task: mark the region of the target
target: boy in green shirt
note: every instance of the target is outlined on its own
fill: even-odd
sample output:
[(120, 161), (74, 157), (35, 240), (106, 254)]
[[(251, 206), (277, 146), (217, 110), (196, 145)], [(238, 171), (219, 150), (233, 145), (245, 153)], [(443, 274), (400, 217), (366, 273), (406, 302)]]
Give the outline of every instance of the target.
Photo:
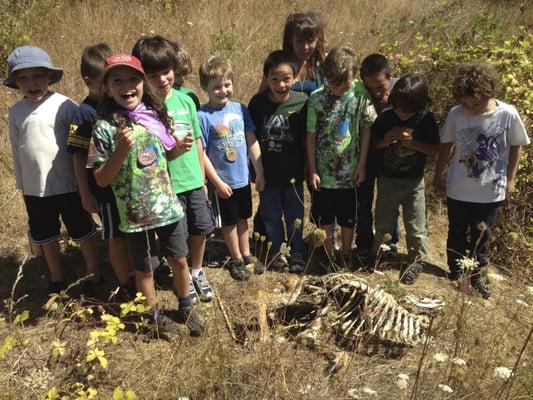
[(173, 188), (181, 202), (186, 214), (188, 231), (190, 243), (191, 274), (192, 278), (190, 292), (195, 299), (199, 296), (202, 301), (210, 301), (213, 296), (213, 291), (202, 268), (206, 238), (214, 229), (212, 213), (205, 188), (204, 155), (199, 124), (195, 105), (191, 97), (173, 88), (175, 84), (176, 76), (175, 71), (180, 69), (178, 53), (180, 49), (178, 45), (160, 36), (139, 38), (131, 53), (140, 59), (146, 72), (147, 78), (160, 96), (165, 99), (165, 105), (169, 115), (173, 121), (173, 127), (179, 138), (184, 138), (191, 134), (193, 138), (192, 146), (189, 151), (169, 163), (170, 174)]

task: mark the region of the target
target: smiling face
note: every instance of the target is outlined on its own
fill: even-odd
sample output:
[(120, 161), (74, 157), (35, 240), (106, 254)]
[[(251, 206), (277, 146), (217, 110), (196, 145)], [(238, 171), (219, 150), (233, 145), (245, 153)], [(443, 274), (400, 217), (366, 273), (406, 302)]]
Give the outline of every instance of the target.
[(129, 67), (123, 66), (111, 70), (108, 74), (104, 85), (107, 94), (113, 98), (118, 105), (128, 110), (133, 110), (139, 105), (142, 100), (143, 94), (143, 76), (137, 71)]
[(389, 93), (390, 82), (391, 78), (386, 73), (382, 72), (374, 75), (367, 76), (362, 78), (363, 82), (370, 93), (372, 98), (373, 102), (381, 108), (385, 107), (387, 104), (390, 92)]
[(287, 64), (280, 64), (270, 69), (267, 76), (267, 82), (269, 89), (268, 95), (269, 99), (275, 103), (281, 103), (285, 101), (289, 98), (291, 88), (293, 86), (295, 77), (294, 72), (291, 66)]
[(173, 68), (164, 69), (152, 72), (146, 74), (146, 77), (150, 83), (156, 90), (159, 95), (163, 98), (166, 98), (171, 95), (172, 89), (174, 85), (175, 81), (175, 74)]
[(210, 80), (205, 90), (209, 98), (208, 105), (212, 107), (223, 107), (228, 104), (232, 96), (233, 92), (233, 88), (232, 79), (225, 75), (225, 76), (214, 78)]
[(48, 69), (44, 68), (28, 68), (17, 71), (13, 74), (13, 78), (16, 84), (24, 96), (31, 102), (39, 102), (45, 97), (48, 92), (48, 87), (50, 79), (50, 73)]
[(297, 59), (300, 65), (310, 59), (314, 52), (316, 48), (318, 41), (318, 36), (311, 39), (295, 34), (292, 39), (292, 47), (294, 55)]

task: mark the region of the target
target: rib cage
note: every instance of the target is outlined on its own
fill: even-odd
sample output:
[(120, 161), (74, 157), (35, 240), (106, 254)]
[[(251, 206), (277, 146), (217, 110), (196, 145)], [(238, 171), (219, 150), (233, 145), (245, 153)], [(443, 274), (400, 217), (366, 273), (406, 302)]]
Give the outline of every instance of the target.
[(385, 340), (406, 345), (415, 345), (422, 340), (424, 330), (429, 326), (429, 319), (427, 315), (414, 314), (398, 304), (394, 298), (379, 287), (374, 288), (366, 281), (352, 274), (333, 273), (320, 277), (304, 277), (291, 295), (287, 303), (292, 307), (301, 305), (306, 307), (313, 306), (313, 311), (309, 313), (300, 326), (304, 329), (297, 335), (297, 340), (314, 343), (318, 338), (321, 332), (328, 330), (346, 339), (357, 339), (364, 335), (373, 335)]

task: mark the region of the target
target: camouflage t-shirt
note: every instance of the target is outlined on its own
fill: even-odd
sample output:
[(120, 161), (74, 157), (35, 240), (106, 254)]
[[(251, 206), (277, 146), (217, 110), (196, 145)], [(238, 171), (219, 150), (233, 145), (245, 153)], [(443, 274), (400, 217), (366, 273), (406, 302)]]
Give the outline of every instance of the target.
[[(118, 174), (111, 184), (116, 200), (120, 218), (119, 230), (127, 233), (143, 231), (171, 224), (182, 219), (185, 214), (173, 190), (167, 167), (165, 152), (157, 136), (149, 133), (143, 126), (134, 124), (132, 126), (135, 143), (128, 153)], [(87, 168), (94, 168), (106, 162), (118, 147), (115, 139), (116, 127), (105, 120), (98, 120), (94, 128), (92, 139), (90, 144), (87, 164)]]
[(354, 188), (353, 177), (359, 160), (360, 150), (360, 129), (371, 126), (376, 116), (369, 93), (361, 82), (354, 81), (351, 87), (340, 97), (335, 96), (324, 85), (312, 93), (308, 101), (307, 131), (316, 133), (317, 137), (316, 150), (316, 167), (321, 180), (321, 187), (330, 189), (345, 188)]

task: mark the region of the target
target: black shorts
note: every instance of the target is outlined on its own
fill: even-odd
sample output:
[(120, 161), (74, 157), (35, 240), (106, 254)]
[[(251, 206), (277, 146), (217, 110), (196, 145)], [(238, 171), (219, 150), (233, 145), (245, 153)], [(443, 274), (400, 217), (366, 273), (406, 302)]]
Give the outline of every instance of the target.
[(111, 201), (106, 203), (100, 204), (100, 216), (102, 224), (102, 239), (107, 241), (118, 237), (123, 237), (124, 235), (119, 229), (120, 219), (118, 209), (115, 201)]
[(223, 226), (231, 226), (236, 224), (241, 220), (250, 218), (252, 214), (252, 206), (251, 187), (249, 183), (247, 186), (237, 189), (233, 189), (233, 193), (231, 197), (227, 199), (223, 199), (218, 196), (218, 201), (220, 209), (220, 213)]
[(76, 242), (80, 243), (92, 236), (96, 231), (96, 226), (89, 213), (84, 210), (81, 204), (81, 200), (78, 192), (72, 192), (63, 194), (43, 197), (29, 196), (25, 195), (23, 196), (27, 211), (30, 231), (30, 238), (33, 243), (40, 245), (59, 240), (61, 226), (60, 217), (63, 222), (67, 230), (70, 237)]
[[(171, 259), (178, 259), (187, 256), (188, 250), (186, 241), (187, 237), (185, 226), (185, 221), (183, 218), (181, 221), (168, 225), (146, 231), (131, 233), (125, 233), (131, 253), (134, 259), (135, 267), (135, 271), (146, 272), (152, 272), (159, 264), (159, 256)], [(156, 233), (159, 240), (156, 240)]]
[(311, 212), (315, 223), (320, 226), (333, 224), (335, 220), (340, 227), (353, 228), (356, 222), (357, 208), (357, 200), (356, 191), (353, 187), (349, 189), (324, 189), (312, 192), (312, 207)]
[(214, 219), (211, 204), (207, 198), (203, 187), (178, 194), (179, 199), (185, 212), (186, 218), (186, 226), (189, 235), (202, 236), (208, 235), (214, 231)]

